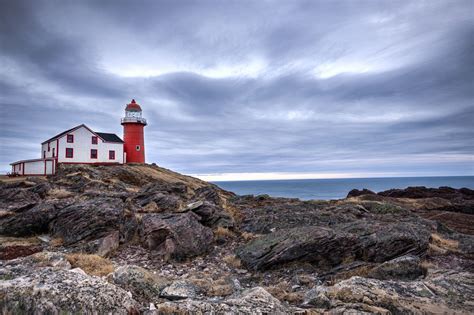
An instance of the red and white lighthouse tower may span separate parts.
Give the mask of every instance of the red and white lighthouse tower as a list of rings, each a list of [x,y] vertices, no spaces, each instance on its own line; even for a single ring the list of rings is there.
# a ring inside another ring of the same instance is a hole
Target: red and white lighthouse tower
[[[146,119],[142,118],[142,110],[139,104],[138,105],[134,99],[132,99],[131,103],[127,104],[125,111],[125,117],[121,119],[121,123],[124,129],[124,151],[126,155],[126,163],[145,163],[145,155],[144,132],[144,128],[147,124]]]

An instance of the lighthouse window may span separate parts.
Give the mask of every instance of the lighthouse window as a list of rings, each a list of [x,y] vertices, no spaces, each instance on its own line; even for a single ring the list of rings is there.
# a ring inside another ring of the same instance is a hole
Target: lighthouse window
[[[113,150],[109,150],[109,159],[111,160],[115,160],[115,151]]]
[[[67,143],[73,143],[74,141],[74,135],[70,134],[68,134],[67,137]]]
[[[97,159],[97,149],[91,149],[90,154],[91,159]]]
[[[140,149],[140,145],[136,145],[136,151],[140,151],[141,147]]]
[[[66,158],[73,158],[73,148],[66,148]]]
[[[97,144],[98,142],[98,137],[96,136],[92,136],[92,144]]]

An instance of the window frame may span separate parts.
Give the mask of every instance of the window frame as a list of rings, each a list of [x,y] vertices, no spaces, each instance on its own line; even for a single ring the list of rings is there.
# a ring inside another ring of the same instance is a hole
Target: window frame
[[[140,151],[141,150],[141,146],[140,145],[136,145],[135,149],[137,150],[135,151]]]
[[[69,143],[74,143],[74,134],[67,134],[66,138],[66,142]],[[70,140],[71,138],[71,142]]]
[[[90,159],[97,159],[98,157],[98,150],[96,149],[90,149]],[[95,151],[95,157],[93,157],[93,151]]]
[[[65,148],[65,158],[74,158],[74,148]],[[71,154],[71,156],[68,156],[68,152],[72,153]]]
[[[98,144],[98,136],[92,136],[91,139],[91,144],[96,145]]]
[[[115,160],[115,150],[109,150],[109,160]]]

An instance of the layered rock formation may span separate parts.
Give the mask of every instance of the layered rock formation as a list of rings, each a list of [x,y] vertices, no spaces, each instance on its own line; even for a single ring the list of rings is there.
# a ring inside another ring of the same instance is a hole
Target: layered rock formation
[[[436,190],[419,187],[375,193],[368,190],[352,190],[346,199],[330,201],[305,201],[265,196],[237,196],[214,185],[152,165],[96,166],[63,166],[53,177],[19,179],[0,185],[0,307],[3,313],[113,313],[121,314],[232,313],[369,313],[388,314],[411,313],[474,313],[473,270],[474,249],[473,190],[442,187]]]

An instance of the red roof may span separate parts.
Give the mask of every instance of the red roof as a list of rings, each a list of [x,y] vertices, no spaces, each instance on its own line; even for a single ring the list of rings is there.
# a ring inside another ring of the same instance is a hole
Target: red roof
[[[132,99],[131,103],[127,104],[127,105],[125,110],[128,111],[142,111],[142,110],[139,104],[138,105],[134,99]]]

